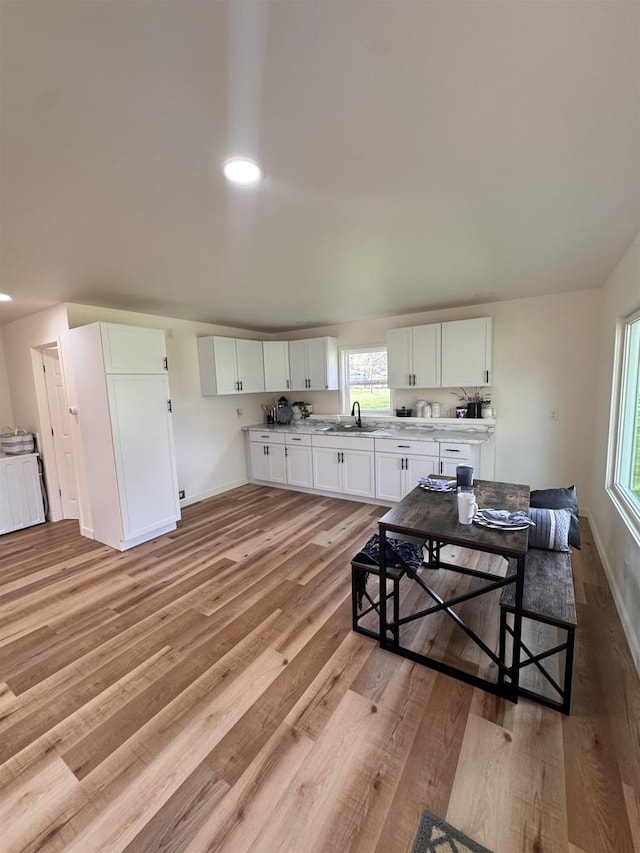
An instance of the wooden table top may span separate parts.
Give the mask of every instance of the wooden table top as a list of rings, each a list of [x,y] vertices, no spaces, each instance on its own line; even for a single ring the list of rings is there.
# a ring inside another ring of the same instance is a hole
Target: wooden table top
[[[520,556],[526,553],[528,545],[528,528],[520,531],[505,531],[483,527],[477,524],[463,525],[458,521],[457,500],[456,492],[441,492],[429,491],[416,487],[380,519],[379,524],[392,531],[444,541],[448,543],[507,555]],[[528,511],[530,490],[528,485],[505,483],[477,479],[473,486],[479,508],[489,508]]]

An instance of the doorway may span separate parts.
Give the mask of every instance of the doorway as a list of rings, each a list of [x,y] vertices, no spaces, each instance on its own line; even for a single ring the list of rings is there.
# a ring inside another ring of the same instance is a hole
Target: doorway
[[[47,433],[47,440],[42,449],[46,456],[46,470],[50,493],[57,491],[60,505],[61,517],[65,519],[79,519],[79,508],[76,466],[70,423],[70,417],[68,400],[58,346],[53,344],[40,349],[45,391],[43,404],[40,409],[42,431]]]

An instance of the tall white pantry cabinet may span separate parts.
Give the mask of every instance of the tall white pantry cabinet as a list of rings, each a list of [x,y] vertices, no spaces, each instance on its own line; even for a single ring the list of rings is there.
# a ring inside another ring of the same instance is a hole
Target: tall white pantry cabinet
[[[174,529],[180,513],[164,330],[104,323],[95,323],[70,330],[78,406],[79,426],[82,439],[94,539],[122,551]]]

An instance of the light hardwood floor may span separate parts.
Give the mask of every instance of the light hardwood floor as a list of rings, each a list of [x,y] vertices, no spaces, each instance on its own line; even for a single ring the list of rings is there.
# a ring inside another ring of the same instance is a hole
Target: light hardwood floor
[[[213,851],[402,853],[411,849],[422,809],[429,808],[497,853],[631,853],[640,849],[640,687],[586,522],[583,526],[584,548],[573,556],[579,616],[572,716],[568,718],[523,699],[516,706],[379,649],[374,641],[350,631],[350,558],[375,527],[382,508],[248,485],[186,509],[178,531],[122,554],[78,536],[76,521],[47,525],[0,538],[0,849],[4,851]],[[464,655],[448,625],[452,653]]]

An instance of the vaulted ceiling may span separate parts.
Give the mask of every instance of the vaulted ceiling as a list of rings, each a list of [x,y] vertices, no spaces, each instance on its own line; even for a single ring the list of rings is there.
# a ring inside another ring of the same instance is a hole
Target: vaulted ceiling
[[[323,0],[246,2],[74,0],[2,2],[0,6],[0,290],[15,296],[13,306],[0,306],[0,323],[57,301],[74,301],[265,330],[275,330],[600,286],[640,228],[640,4],[636,2],[419,2],[363,0]],[[259,159],[267,176],[258,188],[238,190],[224,184],[220,162],[238,152]]]

